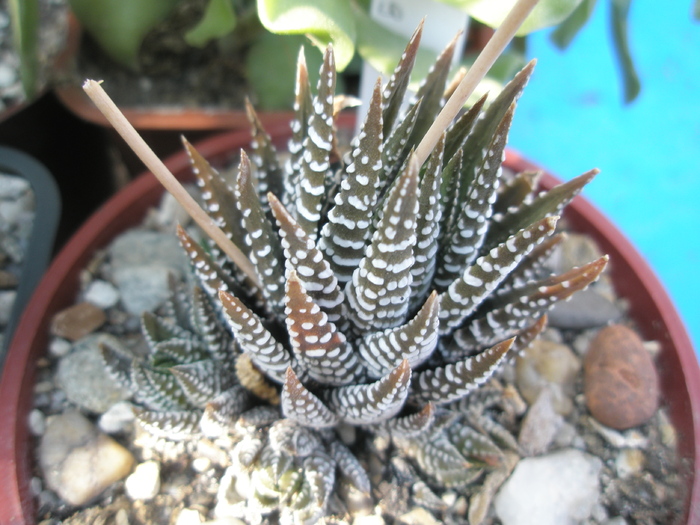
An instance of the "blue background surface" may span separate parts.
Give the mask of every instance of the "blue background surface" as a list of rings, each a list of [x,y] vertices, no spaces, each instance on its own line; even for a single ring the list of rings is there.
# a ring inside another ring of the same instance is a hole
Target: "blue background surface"
[[[634,1],[630,12],[629,29],[630,46],[642,83],[641,95],[631,104],[625,106],[609,28],[609,0],[600,0],[588,23],[566,51],[560,52],[550,41],[548,31],[539,31],[528,38],[528,56],[539,59],[534,74],[520,101],[510,137],[510,146],[562,178],[569,179],[593,167],[601,168],[601,174],[584,190],[584,195],[615,223],[646,258],[675,302],[691,336],[696,352],[700,355],[700,100],[700,24],[691,17],[692,0],[672,0],[668,2]]]

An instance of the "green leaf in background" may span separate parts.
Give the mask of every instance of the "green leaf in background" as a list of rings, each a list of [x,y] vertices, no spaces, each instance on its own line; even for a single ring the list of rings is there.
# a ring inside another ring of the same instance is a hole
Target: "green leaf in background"
[[[695,0],[693,7],[693,16],[696,20],[700,20],[700,0]]]
[[[38,35],[39,13],[38,0],[10,0],[9,5],[11,17],[13,40],[14,47],[20,58],[20,74],[25,95],[27,99],[33,98],[38,89]]]
[[[308,40],[302,35],[277,35],[264,31],[252,45],[246,59],[246,69],[248,73],[248,82],[256,98],[253,102],[255,107],[265,110],[276,109],[290,109],[294,101],[294,88],[296,77],[296,63],[299,50],[304,44],[308,44]],[[322,53],[313,46],[305,45],[305,54],[311,85],[315,87],[318,77],[318,73],[323,60]]]
[[[128,67],[136,69],[138,65],[138,52],[145,35],[155,26],[166,18],[180,0],[68,0],[74,13],[84,28],[93,36],[100,46],[111,58]]]
[[[359,8],[354,9],[357,31],[357,48],[359,55],[378,71],[389,76],[393,71],[406,46],[406,38],[397,34],[371,18],[367,13]],[[422,78],[426,76],[429,69],[435,61],[436,53],[430,52],[423,48],[419,48],[413,70],[413,78]]]
[[[583,0],[541,0],[527,18],[516,34],[522,36],[540,29],[557,25],[568,17]],[[498,27],[517,0],[440,0],[443,2],[457,7],[467,12],[470,16],[491,27]]]
[[[206,8],[203,16],[199,23],[186,33],[184,38],[188,44],[197,47],[203,47],[210,41],[224,36],[232,32],[236,26],[237,20],[235,12],[232,5],[231,0],[210,0]]]
[[[348,0],[257,0],[258,15],[262,24],[268,31],[278,34],[306,34],[319,48],[324,48],[329,42],[333,43],[337,68],[340,72],[349,64],[354,54],[355,48],[356,28],[352,9]]]
[[[357,50],[359,55],[375,69],[386,76],[392,74],[395,66],[404,51],[407,39],[390,30],[378,22],[370,18],[368,14],[360,8],[355,8],[355,16],[357,27]],[[488,92],[495,96],[502,88],[504,83],[510,80],[515,73],[525,64],[524,54],[510,49],[499,57],[487,76],[480,84],[467,102],[469,105]],[[427,74],[435,59],[436,53],[420,48],[417,55],[410,88],[416,90],[420,82]],[[458,63],[459,67],[470,68],[476,56],[466,58]]]
[[[588,22],[598,0],[583,0],[579,6],[573,11],[569,17],[565,20],[552,32],[551,37],[552,41],[559,49],[563,49],[567,48],[581,29]]]
[[[622,71],[624,95],[625,102],[630,103],[638,96],[641,87],[639,78],[636,71],[629,47],[627,24],[630,4],[631,0],[612,0],[611,20],[612,26],[614,48]]]

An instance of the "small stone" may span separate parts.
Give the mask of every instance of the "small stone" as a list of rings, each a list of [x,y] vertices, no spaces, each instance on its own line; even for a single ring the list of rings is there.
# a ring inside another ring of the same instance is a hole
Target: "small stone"
[[[156,220],[158,224],[165,227],[180,224],[183,228],[187,226],[191,219],[188,213],[178,201],[169,193],[166,191],[156,212]]]
[[[556,525],[580,523],[589,518],[600,497],[599,478],[602,463],[600,459],[575,449],[564,449],[545,456],[524,459],[519,462],[509,479],[504,483],[495,498],[495,512],[504,525]]]
[[[96,497],[114,482],[124,478],[131,470],[134,460],[129,451],[104,434],[99,433],[91,423],[77,412],[69,412],[48,418],[46,431],[42,438],[39,449],[39,460],[47,485],[69,504],[76,506],[83,505]]]
[[[202,525],[246,525],[246,522],[237,518],[231,518],[230,516],[225,518],[221,518],[214,520],[209,521],[205,521]]]
[[[130,230],[117,238],[110,246],[109,250],[112,266],[116,269],[151,265],[169,268],[179,275],[187,270],[188,264],[184,253],[175,235],[141,230]]]
[[[465,508],[461,515],[463,515],[468,512],[468,520],[470,525],[479,525],[484,522],[492,505],[493,498],[498,490],[509,476],[519,461],[518,455],[511,451],[507,451],[504,456],[504,460],[501,466],[487,474],[484,480],[472,495],[467,509],[465,500]],[[459,499],[464,499],[462,495]]]
[[[180,513],[174,525],[200,525],[204,522],[200,513],[200,512],[194,509],[184,508]]]
[[[82,302],[63,310],[54,316],[51,325],[51,333],[56,336],[65,338],[71,341],[76,341],[95,331],[98,328],[106,321],[106,316],[102,309],[88,302]]]
[[[627,448],[620,451],[616,458],[615,463],[616,471],[621,478],[624,478],[634,474],[640,473],[644,469],[645,463],[645,458],[644,453],[638,449]]]
[[[160,465],[155,461],[147,461],[136,466],[135,470],[125,479],[125,486],[126,494],[133,500],[149,500],[155,497],[158,493],[160,489]]]
[[[600,294],[592,288],[577,292],[569,300],[558,302],[548,314],[548,320],[551,326],[566,329],[583,329],[602,326],[620,319],[622,315],[621,310],[607,298]]]
[[[115,515],[114,521],[114,525],[129,525],[129,519],[127,510],[122,508],[117,511]]]
[[[385,525],[386,522],[382,516],[374,515],[368,516],[358,516],[353,519],[352,525]]]
[[[42,492],[43,488],[43,483],[40,477],[35,476],[31,478],[29,486],[31,492],[34,496],[38,496]]]
[[[212,461],[208,458],[204,457],[199,457],[192,460],[192,468],[197,472],[203,473],[210,469],[212,465]]]
[[[84,299],[102,309],[107,309],[116,305],[120,298],[118,290],[109,282],[102,280],[95,280],[90,284],[85,293]]]
[[[417,507],[397,518],[397,523],[403,525],[439,525],[440,523],[429,511],[421,507]]]
[[[568,232],[564,241],[556,248],[549,261],[550,266],[558,273],[563,273],[575,267],[579,267],[597,259],[603,255],[596,243],[587,235]]]
[[[170,292],[168,282],[172,269],[158,265],[146,265],[142,266],[131,266],[114,270],[114,280],[117,285],[122,302],[127,312],[136,315],[140,315],[145,311],[154,311],[168,299]]]
[[[658,409],[659,389],[659,381],[654,363],[638,335],[624,325],[613,325],[602,329],[593,341],[584,361],[584,384],[586,403],[592,415],[602,424],[617,429],[625,429],[637,426],[649,420]]]
[[[28,180],[22,177],[3,174],[0,174],[0,199],[7,200],[13,200],[18,198],[28,191],[31,191],[31,186]]]
[[[0,87],[6,87],[14,83],[17,77],[17,73],[14,67],[4,64],[0,64]]]
[[[536,401],[529,409],[522,423],[518,440],[519,445],[525,456],[536,456],[546,452],[558,433],[564,421],[561,415],[556,413],[553,403],[553,394],[549,388],[545,388],[540,393]]]
[[[56,337],[51,340],[49,347],[49,354],[54,357],[58,358],[62,357],[66,355],[71,351],[72,347],[71,342],[65,339]]]
[[[550,389],[552,394],[552,403],[558,414],[565,415],[570,414],[573,408],[572,398],[574,391],[574,380],[581,368],[580,361],[568,346],[548,341],[536,340],[524,351],[523,355],[518,357],[516,363],[516,380],[519,391],[529,404],[534,404],[540,393],[545,387]]]
[[[33,409],[29,415],[28,422],[30,433],[34,436],[39,436],[43,435],[46,429],[46,419],[45,415],[41,411],[37,409]]]
[[[104,432],[108,434],[116,434],[128,430],[131,426],[135,419],[133,409],[131,404],[125,401],[117,402],[101,415],[97,426]]]
[[[17,287],[19,281],[17,277],[13,273],[0,269],[0,289],[12,288]]]
[[[66,397],[75,404],[92,412],[99,413],[104,413],[117,402],[127,400],[130,396],[130,392],[114,382],[107,372],[100,350],[100,342],[113,339],[105,334],[93,334],[76,343],[73,352],[60,359],[56,376],[57,383],[65,393]]]

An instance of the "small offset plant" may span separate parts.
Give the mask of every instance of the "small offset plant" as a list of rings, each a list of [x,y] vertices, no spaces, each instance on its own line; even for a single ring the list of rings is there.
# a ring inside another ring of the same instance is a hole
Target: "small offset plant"
[[[547,310],[597,279],[606,264],[606,257],[560,275],[550,275],[544,262],[562,235],[555,232],[558,213],[596,175],[594,170],[544,193],[536,193],[532,174],[506,175],[501,166],[515,105],[535,65],[529,63],[493,101],[479,100],[446,130],[423,166],[412,153],[450,93],[448,74],[453,45],[447,47],[406,109],[401,109],[420,38],[416,31],[387,86],[377,83],[361,130],[343,154],[334,130],[335,70],[332,48],[326,50],[316,93],[312,94],[302,53],[298,64],[295,111],[288,157],[283,161],[249,107],[254,139],[250,153],[242,152],[235,180],[228,182],[186,143],[208,213],[252,263],[257,279],[245,274],[208,239],[198,242],[181,228],[177,232],[199,282],[190,293],[174,284],[171,302],[161,316],[145,313],[141,325],[151,351],[147,359],[133,359],[115,348],[102,347],[110,375],[133,389],[138,420],[153,433],[174,440],[231,435],[235,444],[231,452],[238,480],[232,497],[241,517],[253,523],[270,514],[284,523],[311,523],[338,510],[341,484],[375,496],[379,488],[366,469],[373,455],[390,453],[384,479],[411,481],[413,503],[430,508],[436,487],[460,489],[480,480],[486,470],[500,467],[507,451],[518,447],[504,420],[507,395],[490,379],[499,366],[529,344],[545,326]]]

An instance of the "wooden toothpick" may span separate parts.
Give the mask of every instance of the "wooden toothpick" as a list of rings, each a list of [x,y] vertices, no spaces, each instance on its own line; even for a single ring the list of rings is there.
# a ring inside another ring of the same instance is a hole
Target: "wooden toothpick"
[[[441,111],[415,150],[414,154],[420,166],[424,163],[434,148],[442,134],[454,119],[476,87],[482,80],[513,38],[517,31],[539,0],[518,0],[477,58]]]
[[[180,183],[142,138],[117,107],[98,82],[94,80],[86,80],[83,89],[115,129],[165,188],[185,209],[192,218],[205,232],[257,286],[261,286],[256,272],[251,262],[212,220]]]

